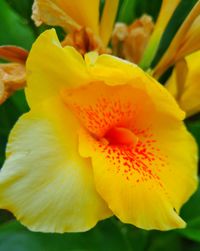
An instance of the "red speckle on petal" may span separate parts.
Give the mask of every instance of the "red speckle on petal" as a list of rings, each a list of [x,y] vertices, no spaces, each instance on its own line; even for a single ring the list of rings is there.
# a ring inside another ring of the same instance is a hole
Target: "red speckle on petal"
[[[160,168],[164,168],[166,164],[166,157],[158,153],[156,145],[157,141],[153,139],[152,140],[148,140],[138,141],[134,147],[130,145],[121,145],[123,144],[116,145],[108,144],[104,146],[102,150],[102,154],[105,154],[105,158],[109,161],[109,171],[113,172],[117,174],[125,177],[128,182],[132,180],[138,183],[141,182],[147,182],[152,179],[158,183],[160,187],[163,187],[162,183],[159,177]],[[155,145],[153,148],[152,145]]]
[[[111,87],[102,83],[95,83],[79,89],[72,90],[64,96],[64,100],[67,105],[79,120],[81,125],[94,140],[95,142],[94,150],[100,153],[105,159],[108,170],[114,174],[121,175],[127,182],[135,184],[134,182],[141,183],[156,181],[162,188],[162,184],[158,174],[166,167],[167,157],[162,153],[153,131],[154,106],[150,99],[142,90],[138,89],[133,90],[131,86],[127,85]]]

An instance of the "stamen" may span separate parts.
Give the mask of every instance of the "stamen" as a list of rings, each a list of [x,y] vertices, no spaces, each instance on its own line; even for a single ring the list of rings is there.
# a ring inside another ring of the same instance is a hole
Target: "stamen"
[[[109,144],[114,145],[126,145],[130,146],[135,147],[138,141],[138,137],[129,129],[121,127],[114,127],[106,133],[105,137],[109,142]]]

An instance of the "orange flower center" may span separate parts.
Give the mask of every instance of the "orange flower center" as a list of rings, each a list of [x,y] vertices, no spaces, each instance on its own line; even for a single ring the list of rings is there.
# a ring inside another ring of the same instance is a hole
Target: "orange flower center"
[[[121,127],[115,127],[111,129],[106,133],[105,137],[109,142],[110,145],[126,145],[128,146],[135,147],[138,141],[138,137],[129,129]]]

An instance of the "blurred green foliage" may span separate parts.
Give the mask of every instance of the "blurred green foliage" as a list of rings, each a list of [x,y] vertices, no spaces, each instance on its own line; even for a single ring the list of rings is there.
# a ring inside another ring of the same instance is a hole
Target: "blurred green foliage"
[[[117,21],[120,22],[124,22],[128,24],[132,23],[134,20],[135,19],[140,17],[144,14],[146,14],[151,15],[154,21],[156,21],[162,1],[160,0],[154,0],[153,4],[152,5],[152,1],[144,0],[140,1],[136,0],[120,0],[120,7],[118,12]]]
[[[35,38],[33,30],[28,24],[29,24],[28,19],[26,19],[22,16],[18,15],[18,13],[11,9],[8,4],[5,0],[1,0],[0,3],[0,18],[1,22],[0,43],[1,45],[6,44],[12,44],[21,46],[27,49],[30,49],[31,45],[33,42]]]
[[[0,30],[0,45],[10,44],[11,45],[16,45],[21,46],[29,50],[31,46],[36,37],[32,28],[28,24],[29,22],[24,17],[19,15],[14,9],[12,9],[6,1],[2,0],[0,3],[0,18],[2,22]],[[5,155],[5,147],[7,140],[9,132],[19,116],[28,110],[23,91],[19,91],[9,99],[2,105],[0,107],[0,167],[4,161]],[[27,5],[25,0],[24,3],[24,7],[27,11]],[[29,5],[29,9],[31,10],[31,5]],[[21,9],[23,5],[21,2],[20,7],[21,5]],[[17,2],[16,0],[12,3]]]
[[[181,216],[189,223],[186,229],[165,232],[153,231],[145,231],[120,222],[114,217],[105,221],[101,222],[93,229],[85,233],[63,234],[53,234],[35,233],[30,231],[15,221],[11,215],[5,211],[0,211],[0,251],[82,251],[119,251],[123,250],[128,251],[169,251],[188,251],[200,251],[200,189],[199,189],[184,206],[181,212]],[[0,45],[7,44],[12,44],[21,46],[29,50],[33,42],[36,38],[47,26],[40,28],[35,27],[30,17],[32,4],[33,0],[0,0],[0,17],[1,21],[0,36]],[[20,115],[24,113],[29,109],[25,99],[23,90],[17,92],[2,105],[0,107],[0,167],[5,159],[5,147],[10,130]],[[143,0],[139,1],[135,0],[120,0],[120,8],[117,20],[129,23],[134,19],[145,13],[151,14],[156,21],[161,3],[161,0],[153,0],[155,1]],[[188,128],[195,137],[200,146],[200,116],[197,115],[185,121]],[[59,29],[60,36],[63,36],[63,31]]]

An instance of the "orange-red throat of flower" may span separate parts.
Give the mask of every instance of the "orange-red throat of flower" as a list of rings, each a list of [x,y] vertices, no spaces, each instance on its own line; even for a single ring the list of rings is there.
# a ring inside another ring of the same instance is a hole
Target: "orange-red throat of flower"
[[[106,133],[105,137],[108,141],[110,145],[123,145],[130,146],[134,148],[136,145],[138,141],[138,137],[129,129],[121,127],[115,127],[111,129]]]

